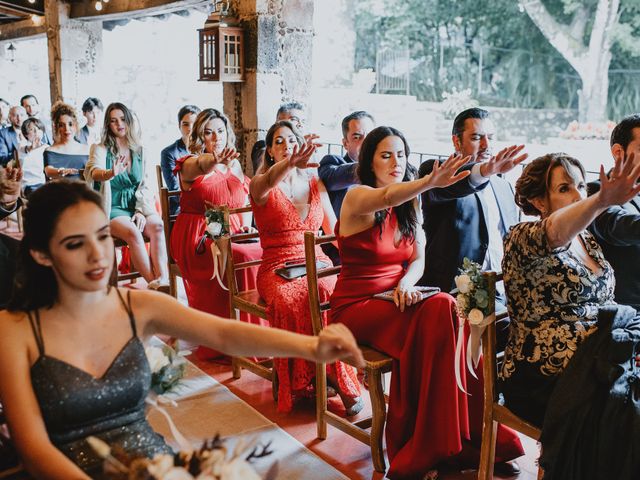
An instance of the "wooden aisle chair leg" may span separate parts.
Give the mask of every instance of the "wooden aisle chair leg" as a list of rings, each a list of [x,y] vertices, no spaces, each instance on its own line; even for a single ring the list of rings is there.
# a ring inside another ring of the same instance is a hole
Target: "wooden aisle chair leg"
[[[385,472],[386,468],[383,445],[383,436],[384,426],[386,419],[386,409],[383,385],[383,377],[380,369],[368,369],[369,379],[369,386],[372,408],[371,443],[370,445],[374,467],[377,472]]]
[[[317,438],[325,440],[327,437],[327,424],[325,418],[325,413],[327,410],[327,387],[326,368],[326,364],[322,363],[316,363],[316,408],[317,430]]]

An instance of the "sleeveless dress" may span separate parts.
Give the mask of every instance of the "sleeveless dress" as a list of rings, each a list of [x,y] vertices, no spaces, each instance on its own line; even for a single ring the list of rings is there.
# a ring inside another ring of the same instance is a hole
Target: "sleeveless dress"
[[[125,216],[130,218],[135,214],[136,198],[135,194],[142,179],[143,175],[142,159],[140,153],[131,151],[131,169],[125,171],[111,179],[111,195],[112,203],[110,213],[110,219],[121,216]],[[106,158],[106,169],[112,169],[114,157],[111,151],[108,148]]]
[[[322,207],[316,178],[312,178],[310,182],[309,212],[305,220],[301,220],[298,211],[277,186],[269,192],[268,201],[262,206],[258,206],[251,200],[256,222],[264,251],[263,260],[258,272],[257,287],[261,297],[267,303],[267,313],[271,326],[301,334],[313,335],[309,305],[307,279],[302,277],[289,281],[274,273],[276,269],[284,266],[285,262],[292,261],[304,262],[304,232],[309,231],[317,232],[321,226],[324,213]],[[273,363],[279,379],[278,402],[278,412],[289,412],[293,407],[294,396],[312,396],[314,392],[315,364],[306,360],[275,358]],[[337,378],[340,389],[352,398],[359,397],[360,391],[355,371],[352,367],[339,362],[327,365],[327,372]],[[318,287],[321,302],[327,301],[335,285],[335,277],[326,277],[319,280]],[[317,246],[316,257],[330,266],[330,261]],[[323,323],[327,321],[326,313],[323,313]]]
[[[228,169],[226,174],[215,170],[210,174],[198,177],[191,186],[190,190],[182,191],[180,197],[180,212],[172,229],[170,241],[170,253],[178,265],[182,274],[188,301],[190,307],[226,318],[230,318],[229,292],[221,287],[216,279],[212,279],[214,268],[213,259],[210,246],[212,241],[208,237],[202,247],[198,248],[206,229],[204,213],[206,209],[205,200],[214,205],[226,205],[232,208],[244,207],[248,188],[248,177],[240,180]],[[259,243],[249,243],[241,244],[233,243],[232,248],[235,263],[261,259],[262,249]],[[238,271],[236,277],[240,291],[256,288],[257,266]],[[259,325],[269,325],[265,320],[241,312],[239,320]],[[210,358],[221,356],[219,352],[203,347],[199,347],[197,354],[201,358]],[[242,225],[240,217],[234,214],[230,219],[230,233],[237,233]],[[174,173],[179,173],[184,162],[189,156],[177,159]],[[227,284],[225,273],[221,271],[221,277],[225,285]]]
[[[457,388],[454,374],[456,318],[454,298],[444,292],[400,311],[393,302],[371,298],[376,294],[395,288],[402,277],[413,252],[413,243],[403,239],[397,246],[394,239],[397,228],[396,214],[392,209],[382,224],[346,237],[340,236],[338,222],[336,230],[342,262],[342,270],[331,298],[331,321],[343,323],[349,327],[358,341],[369,345],[391,356],[393,361],[389,404],[385,436],[390,466],[387,476],[391,479],[412,479],[419,478],[440,462],[463,451],[463,440],[468,440],[476,422],[481,427],[482,415],[475,421],[469,418],[469,402],[477,402],[482,407],[482,389],[468,397]],[[513,458],[523,454],[518,437],[513,435]],[[503,453],[498,445],[497,459]]]
[[[161,436],[154,432],[145,417],[145,402],[151,382],[151,373],[143,345],[138,337],[128,291],[126,305],[120,293],[116,290],[130,320],[132,336],[117,355],[103,375],[98,378],[66,362],[46,355],[38,311],[28,315],[39,351],[39,357],[31,367],[31,383],[40,407],[47,432],[53,444],[77,465],[93,478],[100,478],[103,460],[97,457],[85,439],[92,435],[100,438],[111,446],[119,446],[127,453],[135,457],[152,457],[157,454],[172,452]]]
[[[46,150],[43,155],[44,166],[51,166],[55,168],[72,168],[80,170],[85,168],[85,166],[88,160],[88,154],[84,155],[78,154],[67,154]],[[75,175],[68,175],[63,178],[70,180],[81,180],[80,174]]]

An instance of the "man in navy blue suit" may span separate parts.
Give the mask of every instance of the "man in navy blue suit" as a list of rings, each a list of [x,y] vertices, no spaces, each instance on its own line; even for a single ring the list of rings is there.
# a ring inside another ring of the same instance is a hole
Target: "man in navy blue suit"
[[[589,229],[603,249],[605,258],[613,267],[616,279],[615,298],[618,303],[630,305],[640,311],[640,195],[623,205],[610,207],[595,219]],[[631,159],[636,163],[640,161],[640,114],[634,114],[623,119],[613,130],[610,142],[612,155],[616,160]],[[600,189],[600,181],[589,184],[589,193],[593,194]]]
[[[25,109],[28,116],[31,117],[37,118],[42,121],[46,128],[43,137],[43,142],[52,145],[53,143],[52,128],[51,121],[48,115],[41,115],[41,107],[37,98],[32,94],[27,94],[22,97],[19,104]]]
[[[14,158],[14,152],[18,150],[21,143],[25,141],[21,131],[22,123],[27,119],[27,114],[24,108],[20,106],[13,106],[9,112],[9,117],[10,125],[4,128],[0,129],[0,166],[7,166],[5,165]]]
[[[528,157],[521,153],[524,146],[514,146],[504,149],[494,156],[492,149],[495,133],[495,128],[487,111],[479,108],[471,108],[460,113],[453,122],[452,139],[457,155],[470,156],[470,161],[464,168],[471,169],[471,174],[465,179],[449,187],[429,190],[422,194],[423,227],[427,238],[425,272],[419,284],[439,287],[445,292],[454,288],[454,278],[466,257],[482,265],[485,270],[501,271],[503,252],[502,240],[511,227],[519,221],[520,213],[515,203],[513,190],[510,184],[498,175],[506,173]],[[423,163],[419,169],[419,176],[423,177],[431,172],[435,159]]]
[[[356,111],[345,117],[342,121],[342,143],[346,152],[344,156],[330,154],[323,157],[320,162],[318,172],[320,178],[325,185],[337,218],[339,219],[342,203],[349,188],[358,182],[356,176],[356,169],[361,146],[365,137],[375,126],[375,121],[372,115],[364,111]]]
[[[162,150],[160,163],[164,181],[169,191],[181,190],[180,188],[177,177],[173,172],[176,160],[189,154],[187,146],[192,129],[197,116],[200,112],[200,108],[194,105],[185,105],[178,111],[178,124],[181,135],[176,141]],[[179,197],[170,197],[170,215],[178,214],[179,206]]]

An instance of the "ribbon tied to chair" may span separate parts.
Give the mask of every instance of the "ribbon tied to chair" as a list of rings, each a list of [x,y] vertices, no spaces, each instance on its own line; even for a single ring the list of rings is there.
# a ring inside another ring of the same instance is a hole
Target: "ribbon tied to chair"
[[[487,326],[491,323],[495,322],[496,318],[495,313],[490,314],[492,315],[485,316],[481,322],[477,323],[472,323],[467,319],[461,316],[459,324],[455,356],[455,376],[457,385],[460,390],[466,394],[468,394],[463,387],[461,376],[462,352],[462,348],[465,336],[464,331],[465,323],[469,322],[470,332],[467,342],[465,363],[473,378],[478,378],[475,372],[479,362],[482,352],[482,336]]]
[[[222,276],[226,270],[227,254],[230,240],[228,235],[223,235],[212,240],[210,244],[211,256],[212,254],[213,270],[211,280],[215,279],[223,290],[228,291],[228,288],[223,284]],[[205,250],[207,235],[203,235],[196,248],[196,255],[202,255]]]

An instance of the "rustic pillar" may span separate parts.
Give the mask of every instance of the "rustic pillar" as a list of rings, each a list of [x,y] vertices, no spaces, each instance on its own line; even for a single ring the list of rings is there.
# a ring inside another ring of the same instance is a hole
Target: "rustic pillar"
[[[240,84],[224,83],[224,110],[233,123],[238,139],[237,145],[247,174],[252,174],[251,149],[256,140],[261,139],[275,120],[277,108],[281,103],[295,100],[307,106],[311,91],[314,0],[231,0],[231,8],[238,16],[245,30],[245,82]]]
[[[45,0],[45,20],[47,39],[50,84],[51,104],[59,100],[64,100],[72,104],[78,105],[83,102],[85,98],[79,98],[79,87],[84,80],[89,81],[88,76],[96,72],[102,53],[102,22],[98,21],[86,22],[69,19],[69,4],[60,0]]]

